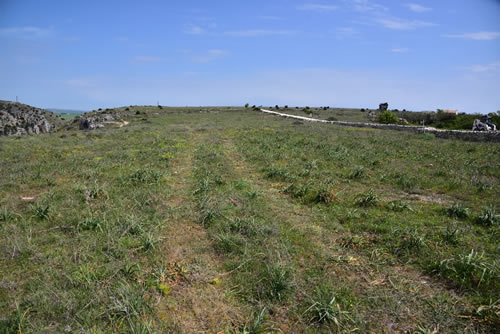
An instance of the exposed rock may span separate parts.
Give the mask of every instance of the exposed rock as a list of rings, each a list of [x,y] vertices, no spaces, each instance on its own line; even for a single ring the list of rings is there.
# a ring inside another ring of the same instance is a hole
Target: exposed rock
[[[476,119],[473,124],[472,130],[475,131],[497,131],[496,126],[492,121],[492,117],[488,115],[483,115],[480,119]]]
[[[398,118],[399,122],[399,124],[405,125],[409,125],[409,123],[406,119],[402,118]]]
[[[371,120],[374,120],[377,116],[375,111],[371,110],[367,113],[367,118]]]
[[[50,132],[55,130],[56,128],[57,117],[53,113],[27,105],[15,102],[5,101],[0,101],[0,135],[11,136],[18,136],[30,134],[37,134]]]
[[[74,123],[79,122],[79,129],[82,130],[93,130],[98,128],[102,128],[105,126],[101,123],[104,122],[109,122],[115,120],[114,116],[110,114],[101,114],[94,116],[82,116],[75,118]]]

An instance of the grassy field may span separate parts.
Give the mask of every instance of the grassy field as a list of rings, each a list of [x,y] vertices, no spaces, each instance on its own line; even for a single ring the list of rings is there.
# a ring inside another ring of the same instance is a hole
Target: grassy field
[[[437,139],[426,135],[298,122],[239,108],[166,108],[130,106],[127,126],[86,132],[75,130],[18,138],[0,138],[0,333],[457,333],[496,333],[500,327],[499,217],[500,144]]]

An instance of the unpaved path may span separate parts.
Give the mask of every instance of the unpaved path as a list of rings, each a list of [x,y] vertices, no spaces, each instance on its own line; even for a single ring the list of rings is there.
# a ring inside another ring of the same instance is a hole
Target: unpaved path
[[[241,319],[239,307],[230,297],[224,295],[226,286],[213,279],[221,276],[223,271],[220,258],[215,253],[205,230],[197,222],[196,208],[192,195],[192,180],[193,158],[192,154],[198,145],[206,139],[201,135],[193,134],[184,150],[179,153],[173,164],[168,182],[171,193],[168,200],[169,212],[169,222],[165,232],[168,241],[164,244],[165,261],[167,265],[168,279],[167,283],[171,289],[171,294],[165,297],[159,305],[159,317],[168,323],[173,324],[183,333],[215,333],[230,327],[231,321]]]

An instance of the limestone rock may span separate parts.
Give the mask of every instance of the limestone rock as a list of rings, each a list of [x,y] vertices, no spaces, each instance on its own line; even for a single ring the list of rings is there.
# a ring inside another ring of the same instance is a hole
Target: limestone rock
[[[37,134],[50,132],[56,129],[55,124],[47,118],[54,119],[57,117],[53,114],[44,110],[20,103],[7,101],[0,101],[0,135],[11,136],[18,136],[30,134]]]

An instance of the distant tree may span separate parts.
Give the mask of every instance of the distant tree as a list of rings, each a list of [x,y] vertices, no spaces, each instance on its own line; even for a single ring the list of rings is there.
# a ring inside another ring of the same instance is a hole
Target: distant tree
[[[288,105],[286,105],[285,104],[284,109],[288,109]]]
[[[246,110],[249,106],[249,104],[247,102],[244,107],[245,107]]]
[[[279,110],[279,106],[277,105],[276,104],[275,109]]]
[[[164,108],[160,105],[158,105],[158,108],[160,109]]]

